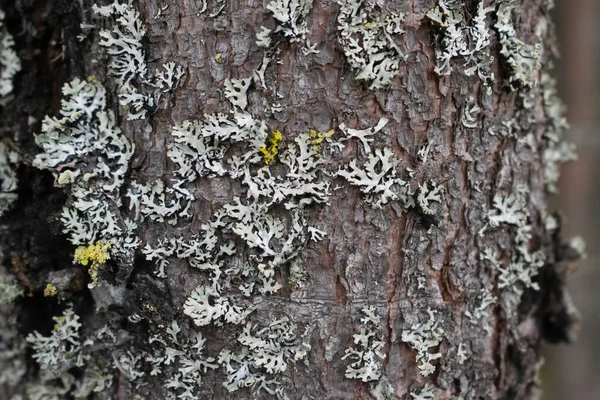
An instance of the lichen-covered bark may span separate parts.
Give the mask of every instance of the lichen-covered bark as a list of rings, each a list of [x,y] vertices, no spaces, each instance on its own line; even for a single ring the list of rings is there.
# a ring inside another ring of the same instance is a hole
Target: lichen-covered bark
[[[141,245],[132,262],[124,259],[111,260],[103,271],[104,284],[88,291],[86,270],[72,263],[74,248],[62,234],[58,214],[66,199],[65,189],[55,188],[50,174],[32,168],[42,117],[59,113],[62,84],[94,74],[113,94],[108,106],[119,113],[119,126],[135,147],[124,187],[134,181],[144,183],[173,177],[174,165],[167,155],[173,125],[232,109],[222,92],[225,78],[250,78],[261,66],[266,50],[274,55],[265,72],[266,89],[256,81],[248,92],[249,114],[267,122],[271,131],[282,131],[286,145],[303,132],[336,130],[373,128],[382,117],[389,120],[370,147],[391,149],[401,161],[395,169],[406,184],[405,198],[393,200],[381,208],[372,207],[358,189],[334,172],[368,156],[358,140],[348,140],[339,156],[324,150],[322,169],[331,171],[332,192],[327,204],[309,204],[303,211],[310,225],[328,233],[325,241],[309,242],[296,258],[277,269],[274,277],[283,287],[273,295],[254,294],[245,301],[257,307],[249,319],[263,327],[286,316],[298,326],[298,334],[308,331],[309,354],[276,376],[281,383],[280,399],[405,399],[432,383],[438,399],[524,399],[534,397],[541,340],[571,341],[577,317],[562,286],[576,252],[561,242],[560,229],[552,226],[546,194],[544,151],[548,148],[548,132],[557,128],[552,82],[547,81],[554,47],[548,6],[544,0],[520,0],[511,18],[520,42],[541,46],[541,69],[529,75],[536,83],[520,82],[503,48],[497,21],[502,2],[484,1],[492,9],[485,18],[490,34],[492,84],[463,71],[464,57],[454,57],[450,75],[436,74],[436,52],[444,50],[443,29],[426,16],[438,1],[381,2],[369,11],[404,13],[401,34],[393,37],[405,56],[387,87],[370,89],[370,83],[357,80],[339,44],[339,3],[315,0],[307,17],[308,39],[320,52],[306,55],[301,50],[306,43],[275,34],[269,51],[258,47],[255,38],[262,25],[272,30],[277,23],[261,1],[208,1],[204,12],[201,1],[158,2],[142,0],[134,3],[147,27],[147,58],[152,68],[171,60],[185,67],[187,76],[181,87],[148,118],[130,122],[118,104],[105,50],[98,45],[97,29],[81,29],[80,24],[105,24],[92,16],[90,1],[21,1],[2,3],[24,67],[16,83],[15,100],[3,110],[3,123],[22,159],[19,168],[19,203],[3,220],[4,263],[26,288],[26,295],[10,306],[18,338],[37,330],[46,335],[52,331],[55,318],[69,302],[81,319],[81,338],[91,337],[105,325],[117,336],[110,346],[97,345],[85,367],[70,365],[72,374],[80,380],[85,368],[95,364],[114,379],[112,385],[89,398],[165,398],[163,383],[178,369],[172,364],[155,378],[146,367],[144,376],[133,380],[115,362],[127,350],[134,356],[154,351],[148,337],[163,333],[176,319],[187,339],[200,330],[207,341],[204,352],[215,358],[225,346],[235,351],[241,328],[234,325],[196,327],[183,313],[183,305],[197,285],[205,283],[207,274],[174,257],[166,269],[166,278],[154,277],[155,262],[146,260],[140,248],[165,237],[193,235],[221,207],[247,191],[239,181],[222,176],[195,180],[193,218],[174,225],[146,220],[139,225]],[[362,326],[365,307],[374,307],[382,322],[375,333],[383,342],[381,376],[368,382],[345,377],[351,358],[342,359]],[[196,398],[270,398],[275,395],[243,389],[230,394],[222,384],[226,377],[222,368],[206,372]],[[424,374],[409,336],[430,320],[432,314],[439,338],[425,353],[441,355],[432,359],[433,373]],[[512,196],[520,202],[515,212],[523,214],[518,222],[492,222],[503,211],[494,203]],[[6,386],[0,398],[10,399],[39,377],[29,353],[25,378],[15,387]],[[419,200],[420,192],[441,186],[442,199],[429,214]],[[292,267],[305,270],[306,281],[301,287],[291,282]],[[58,287],[62,301],[42,296],[47,282]],[[502,272],[518,265],[526,269],[512,275],[509,285],[503,285]],[[477,2],[459,2],[468,17],[476,14]],[[536,275],[531,269],[538,255],[544,261]],[[524,283],[529,272],[539,287]]]

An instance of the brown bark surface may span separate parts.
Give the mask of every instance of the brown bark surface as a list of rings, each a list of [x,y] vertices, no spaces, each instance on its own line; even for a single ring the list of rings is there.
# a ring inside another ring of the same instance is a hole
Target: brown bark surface
[[[286,316],[300,327],[310,326],[310,354],[279,375],[285,399],[407,399],[428,383],[435,385],[439,399],[529,399],[537,389],[535,378],[543,337],[557,342],[569,339],[573,314],[563,303],[563,280],[568,268],[559,232],[549,232],[544,224],[548,211],[543,175],[544,134],[549,127],[539,86],[512,91],[502,84],[509,73],[496,32],[491,36],[492,69],[497,78],[489,96],[477,75],[469,77],[460,71],[460,59],[449,77],[436,75],[436,30],[424,14],[438,3],[428,0],[379,2],[383,11],[407,13],[398,43],[408,57],[388,88],[371,90],[348,65],[338,43],[337,3],[317,0],[308,18],[309,37],[321,52],[305,56],[297,43],[281,40],[278,57],[266,69],[267,90],[255,85],[249,92],[249,112],[283,133],[285,143],[313,128],[323,133],[344,123],[350,128],[363,129],[375,126],[382,116],[390,121],[371,146],[390,147],[401,161],[397,169],[414,190],[432,180],[443,187],[443,201],[432,218],[417,207],[405,209],[394,201],[380,209],[369,208],[358,189],[335,177],[329,205],[310,204],[305,211],[311,225],[328,232],[325,241],[308,244],[297,258],[309,277],[302,289],[290,284],[290,264],[275,272],[283,288],[273,296],[253,295],[250,301],[258,308],[250,318],[261,326]],[[85,286],[86,272],[72,264],[74,248],[63,235],[57,216],[66,199],[65,190],[53,187],[53,177],[31,166],[43,117],[59,112],[62,85],[75,77],[97,76],[112,91],[105,50],[97,46],[97,30],[79,40],[80,23],[103,25],[92,18],[90,1],[1,1],[24,68],[17,78],[14,101],[3,110],[2,127],[20,154],[18,205],[3,218],[4,262],[28,291],[9,308],[11,322],[23,337],[35,330],[48,334],[66,302],[72,303],[83,324],[82,338],[107,324],[117,335],[115,346],[94,351],[91,362],[108,369],[118,351],[149,351],[148,337],[177,320],[187,336],[200,329],[207,340],[206,351],[215,357],[224,345],[235,349],[239,326],[196,328],[182,312],[182,304],[206,274],[177,259],[171,260],[165,280],[153,276],[154,265],[138,251],[133,263],[110,261],[105,285],[90,292]],[[129,121],[121,114],[119,126],[136,147],[126,181],[149,182],[170,177],[174,169],[166,151],[174,124],[232,109],[221,92],[225,78],[247,78],[262,65],[263,50],[255,44],[260,26],[274,27],[274,20],[260,1],[207,1],[207,12],[201,12],[202,1],[184,0],[173,2],[134,1],[147,27],[147,58],[151,67],[172,60],[186,67],[184,84],[146,120]],[[536,278],[541,290],[526,289],[513,311],[504,303],[497,272],[479,258],[487,247],[497,248],[501,263],[507,263],[515,253],[515,229],[487,226],[495,195],[524,194],[532,232],[529,248],[542,251],[547,259]],[[146,220],[140,227],[141,244],[176,235],[191,235],[223,205],[245,192],[239,182],[222,177],[197,179],[192,220],[173,226]],[[363,306],[374,306],[382,317],[383,375],[378,381],[366,383],[343,376],[349,361],[341,359],[360,327]],[[539,43],[539,29],[543,31],[542,71],[548,71],[553,47],[549,16],[544,0],[521,0],[513,18],[519,39],[526,43]],[[433,309],[444,336],[440,345],[430,350],[442,354],[432,375],[420,376],[413,348],[401,340],[402,332],[427,321],[427,309]],[[133,383],[115,366],[113,386],[89,398],[166,399],[162,386],[176,368],[156,377],[148,375]],[[239,399],[275,397],[245,389],[230,394],[223,386],[223,369],[206,372],[198,398]],[[359,141],[347,141],[341,156],[322,155],[331,172],[364,156]],[[478,306],[484,288],[499,299],[486,311],[491,333],[464,315]],[[0,399],[11,399],[39,376],[35,361],[27,357],[28,368],[21,385],[4,389]],[[51,276],[70,281],[61,303],[42,294]],[[465,127],[460,120],[471,97],[481,108],[474,128]],[[425,163],[416,154],[428,143],[431,149]],[[145,319],[134,325],[126,318],[137,312]],[[514,135],[489,134],[506,130],[509,120],[513,125]],[[464,1],[464,8],[474,14],[477,2]],[[457,356],[459,344],[467,353],[463,364]],[[523,107],[523,97],[533,100],[533,107]],[[120,110],[113,91],[112,110]],[[279,111],[270,111],[275,101],[281,104]],[[495,13],[489,14],[488,23],[494,24]],[[209,16],[225,6],[215,18]]]

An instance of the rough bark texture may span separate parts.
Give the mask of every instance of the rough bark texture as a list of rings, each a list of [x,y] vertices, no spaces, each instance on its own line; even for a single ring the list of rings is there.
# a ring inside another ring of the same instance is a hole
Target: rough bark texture
[[[389,147],[402,160],[397,169],[417,197],[419,187],[432,181],[443,187],[443,200],[433,215],[392,201],[378,210],[368,206],[359,190],[336,176],[328,205],[312,204],[304,210],[310,224],[328,233],[325,241],[309,243],[295,261],[306,269],[307,282],[300,288],[290,284],[290,263],[275,271],[283,288],[269,297],[255,293],[250,300],[257,308],[250,318],[261,327],[285,316],[297,324],[299,333],[308,325],[311,349],[306,362],[289,363],[286,371],[278,376],[282,389],[280,399],[405,399],[428,383],[435,385],[437,398],[528,399],[537,391],[535,380],[543,336],[555,342],[570,339],[574,312],[564,305],[563,281],[571,249],[560,245],[560,231],[546,229],[547,206],[542,158],[549,121],[543,105],[541,85],[512,91],[504,84],[510,74],[497,34],[492,28],[490,51],[496,80],[488,96],[479,77],[462,74],[460,57],[449,76],[436,75],[436,50],[441,44],[435,27],[424,15],[438,3],[432,0],[403,2],[379,1],[381,11],[406,13],[398,43],[407,56],[388,88],[370,90],[368,83],[357,81],[340,48],[337,17],[340,6],[328,0],[315,1],[308,17],[309,37],[321,52],[304,56],[299,45],[280,37],[279,54],[266,70],[267,90],[255,84],[249,91],[249,113],[267,121],[271,130],[284,132],[285,143],[311,128],[323,133],[342,124],[357,129],[374,127],[382,116],[390,121],[375,137],[372,147]],[[62,234],[58,214],[66,200],[65,189],[54,187],[51,175],[30,166],[39,149],[33,143],[44,116],[58,114],[63,83],[94,74],[112,92],[111,109],[120,111],[107,66],[106,51],[97,45],[97,29],[78,40],[82,24],[92,23],[91,2],[18,0],[0,2],[24,67],[16,80],[15,100],[3,110],[3,129],[20,154],[18,204],[3,219],[4,263],[28,290],[10,306],[10,319],[22,338],[35,330],[47,335],[67,303],[72,303],[83,324],[79,335],[84,340],[106,324],[118,337],[113,345],[94,349],[86,366],[96,365],[115,378],[111,387],[89,398],[165,398],[163,382],[173,374],[177,366],[165,367],[163,374],[130,380],[113,362],[122,352],[152,352],[148,339],[176,319],[187,337],[199,329],[207,340],[206,352],[215,358],[225,345],[234,349],[241,328],[231,325],[196,328],[182,312],[182,306],[195,287],[206,280],[206,273],[190,267],[184,260],[172,259],[165,280],[153,276],[154,265],[138,251],[133,263],[110,260],[103,272],[106,284],[88,291],[85,270],[72,263],[74,248]],[[172,176],[173,167],[166,150],[174,124],[232,109],[221,92],[224,79],[249,77],[261,66],[264,51],[255,44],[259,26],[275,27],[273,18],[260,1],[207,1],[207,11],[202,12],[202,1],[180,0],[159,13],[163,3],[147,0],[134,2],[147,28],[147,58],[151,67],[171,60],[186,67],[185,83],[146,120],[128,121],[122,111],[118,125],[136,146],[126,181],[150,182]],[[495,249],[503,266],[516,254],[514,229],[509,226],[489,227],[495,197],[523,193],[532,237],[526,245],[545,254],[545,264],[535,278],[540,290],[525,289],[515,305],[507,303],[499,282],[499,273],[480,259],[486,247]],[[142,245],[175,235],[192,235],[220,207],[245,192],[240,182],[223,177],[197,179],[192,219],[174,226],[147,220],[139,227]],[[349,359],[341,360],[360,326],[364,306],[374,306],[380,316],[384,358],[381,378],[367,383],[344,377]],[[545,0],[520,1],[512,16],[519,40],[531,44],[543,42],[542,73],[553,56],[552,27]],[[402,340],[402,333],[428,321],[427,309],[433,309],[444,339],[429,350],[442,356],[431,362],[436,372],[426,377],[420,374],[412,347]],[[225,378],[222,368],[206,372],[196,398],[270,398],[276,395],[243,389],[230,394],[221,384]],[[347,141],[341,156],[322,155],[331,172],[365,155],[358,141]],[[12,399],[38,378],[39,370],[28,352],[27,371],[19,385],[0,390],[0,399]],[[474,324],[465,313],[478,308],[485,288],[497,299]],[[470,98],[481,108],[471,129],[461,122]],[[61,301],[42,296],[48,282],[60,288]],[[468,15],[474,15],[478,2],[463,1]],[[69,366],[73,376],[80,380],[86,367]],[[425,162],[416,153],[429,143],[431,148]],[[145,317],[139,324],[127,320],[133,313]],[[512,135],[489,134],[503,132],[510,120]],[[497,16],[492,11],[486,21],[492,26]],[[466,361],[457,356],[459,347],[465,352]],[[282,106],[272,113],[271,106],[277,102]],[[526,109],[523,98],[535,103]],[[224,5],[222,13],[209,17]]]

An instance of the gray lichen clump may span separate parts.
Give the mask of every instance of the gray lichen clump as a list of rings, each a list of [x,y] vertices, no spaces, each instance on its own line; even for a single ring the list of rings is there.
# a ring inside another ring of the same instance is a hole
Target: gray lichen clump
[[[574,158],[573,148],[561,141],[566,125],[552,78],[541,68],[543,33],[537,34],[540,43],[527,44],[515,26],[516,1],[474,2],[439,0],[431,9],[416,9],[369,0],[338,0],[324,5],[308,0],[272,0],[262,9],[263,24],[244,42],[255,66],[233,69],[223,50],[202,58],[215,75],[202,75],[194,60],[151,52],[148,30],[140,12],[128,2],[94,6],[97,65],[90,63],[92,77],[75,77],[63,85],[59,111],[45,117],[35,140],[40,150],[30,165],[50,172],[67,199],[57,220],[73,248],[73,264],[36,279],[48,284],[44,295],[64,301],[62,314],[53,314],[54,328],[32,331],[21,346],[16,332],[0,330],[8,345],[0,348],[0,359],[16,378],[24,374],[25,345],[41,370],[16,399],[57,399],[61,396],[107,398],[118,389],[139,397],[157,389],[157,398],[196,400],[215,391],[226,396],[301,398],[292,391],[311,369],[339,375],[347,395],[361,385],[376,398],[457,399],[482,390],[492,399],[495,362],[485,351],[499,323],[518,342],[523,316],[518,308],[526,294],[544,289],[537,279],[556,260],[544,236],[554,231],[542,200],[531,201],[537,187],[555,191],[560,163]],[[218,0],[209,13],[205,1],[197,12],[167,17],[169,6],[160,6],[154,19],[164,19],[178,41],[186,32],[186,24],[202,23],[221,33],[233,5]],[[339,75],[337,98],[314,110],[309,119],[299,118],[310,86]],[[1,212],[8,210],[16,189],[15,156],[3,143],[0,147]],[[80,307],[58,275],[85,267],[95,311]],[[29,282],[0,270],[0,303],[18,302]],[[7,89],[18,67],[10,40],[3,40],[2,87]],[[214,97],[185,85],[200,78],[210,82]],[[194,51],[225,47],[198,30],[202,42]],[[422,45],[431,53],[431,71],[409,66],[423,59]],[[505,121],[498,121],[497,97],[512,105]],[[452,100],[434,104],[425,92],[433,87],[427,80],[435,80],[435,94]],[[333,47],[340,57],[334,74],[325,67]],[[421,26],[436,39],[432,46],[416,34]],[[318,18],[321,7],[331,7],[329,26]],[[486,166],[487,153],[493,153],[502,169]],[[522,174],[511,171],[512,162],[534,169]],[[331,391],[325,383],[312,394],[325,398]],[[483,366],[482,382],[470,370],[471,364]],[[294,105],[282,93],[294,86]],[[189,112],[200,97],[202,113]],[[454,79],[473,86],[453,88]],[[176,53],[194,46],[180,43]],[[289,70],[297,62],[297,77]],[[523,176],[541,177],[530,183]]]
[[[0,106],[4,106],[10,101],[14,86],[13,80],[15,76],[21,69],[21,62],[14,48],[15,44],[13,36],[7,32],[4,21],[5,17],[5,13],[0,8]]]

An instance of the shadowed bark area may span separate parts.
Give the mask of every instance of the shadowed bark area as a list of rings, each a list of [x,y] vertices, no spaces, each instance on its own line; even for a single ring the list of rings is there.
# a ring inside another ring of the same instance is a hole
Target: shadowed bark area
[[[142,246],[172,237],[192,236],[221,208],[248,191],[239,181],[225,176],[195,179],[192,190],[196,199],[190,209],[191,219],[172,224],[146,220],[139,227],[140,244],[132,263],[120,258],[108,261],[102,272],[103,286],[88,290],[86,269],[72,263],[74,248],[62,233],[58,216],[66,198],[65,189],[54,187],[52,176],[31,166],[38,149],[33,140],[44,116],[58,114],[63,83],[93,75],[107,87],[110,107],[118,114],[119,126],[135,147],[122,193],[134,182],[170,181],[176,169],[167,153],[173,125],[232,109],[222,90],[226,78],[249,78],[261,67],[266,50],[274,57],[264,72],[266,88],[255,82],[248,91],[248,113],[266,122],[271,131],[283,131],[283,145],[311,129],[342,136],[341,123],[349,129],[371,129],[383,118],[390,120],[369,145],[375,149],[388,148],[401,160],[396,169],[408,188],[405,203],[393,200],[378,210],[366,203],[364,194],[335,173],[353,161],[368,157],[359,140],[345,140],[343,152],[335,154],[323,143],[322,169],[332,188],[327,204],[310,204],[302,211],[310,225],[328,233],[322,242],[308,242],[298,256],[275,271],[275,278],[283,287],[273,295],[254,294],[248,299],[232,295],[256,306],[249,320],[262,327],[287,317],[308,335],[309,354],[273,378],[282,382],[277,395],[245,388],[230,394],[222,384],[227,379],[223,368],[207,371],[194,395],[198,398],[233,399],[407,399],[431,383],[439,399],[529,399],[535,395],[541,341],[546,337],[553,342],[572,340],[576,316],[562,285],[577,254],[561,242],[560,229],[549,227],[543,161],[551,118],[547,110],[549,85],[541,77],[550,71],[554,41],[546,0],[520,0],[511,15],[518,39],[527,44],[541,43],[541,70],[534,71],[536,86],[510,88],[507,83],[513,73],[496,28],[498,2],[484,2],[495,9],[485,17],[490,33],[491,70],[496,78],[489,91],[477,74],[467,76],[461,56],[452,60],[452,72],[445,77],[436,73],[436,51],[443,49],[443,29],[425,15],[438,4],[434,1],[378,2],[381,13],[404,13],[403,31],[394,41],[406,56],[388,87],[371,90],[369,82],[357,80],[339,44],[339,3],[315,0],[307,17],[308,37],[320,52],[305,56],[301,45],[275,33],[269,51],[256,46],[256,35],[263,25],[273,30],[277,23],[261,1],[208,1],[206,12],[201,1],[160,2],[141,0],[134,4],[147,28],[147,59],[151,68],[171,60],[186,68],[185,82],[145,120],[129,121],[118,101],[105,50],[98,46],[98,29],[81,29],[80,24],[103,27],[104,20],[92,18],[91,2],[17,0],[0,2],[23,63],[12,103],[4,109],[2,123],[20,155],[18,204],[3,218],[2,241],[5,263],[27,291],[8,310],[21,338],[36,330],[49,335],[57,317],[70,302],[81,319],[81,342],[106,325],[116,336],[111,346],[96,345],[83,366],[70,364],[69,371],[78,383],[92,365],[113,378],[112,385],[86,398],[168,399],[163,385],[179,368],[169,364],[155,377],[148,362],[137,365],[145,375],[133,380],[116,361],[123,353],[150,354],[156,349],[149,339],[177,320],[186,339],[201,331],[206,340],[205,353],[215,358],[225,346],[235,351],[242,327],[234,325],[196,327],[183,313],[183,305],[194,288],[207,282],[207,273],[190,267],[186,260],[172,258],[163,279],[154,276],[155,262],[144,257]],[[384,358],[379,379],[366,382],[344,376],[351,359],[342,359],[364,322],[363,308],[374,307],[382,322],[377,330]],[[425,352],[442,356],[432,358],[433,373],[423,377],[414,348],[404,336],[433,319],[441,336]],[[502,272],[517,264],[528,266],[534,253],[543,255],[543,265],[532,278],[540,288],[527,287],[521,277],[504,286]],[[520,226],[489,222],[501,212],[493,201],[511,196],[522,202]],[[27,385],[39,379],[39,370],[29,351],[24,379],[17,386],[6,386],[0,400],[25,393]],[[442,198],[430,213],[421,202],[420,195],[441,186]],[[42,296],[49,281],[59,287],[61,301]],[[306,281],[302,287],[292,283],[293,267],[305,270]],[[461,5],[470,22],[479,2],[465,1]],[[272,211],[290,225],[284,206]],[[123,216],[131,215],[125,204],[120,207]],[[493,248],[493,262],[483,256]],[[483,308],[484,295],[494,299]],[[235,239],[241,254],[245,242]],[[528,228],[524,243],[517,237]]]

